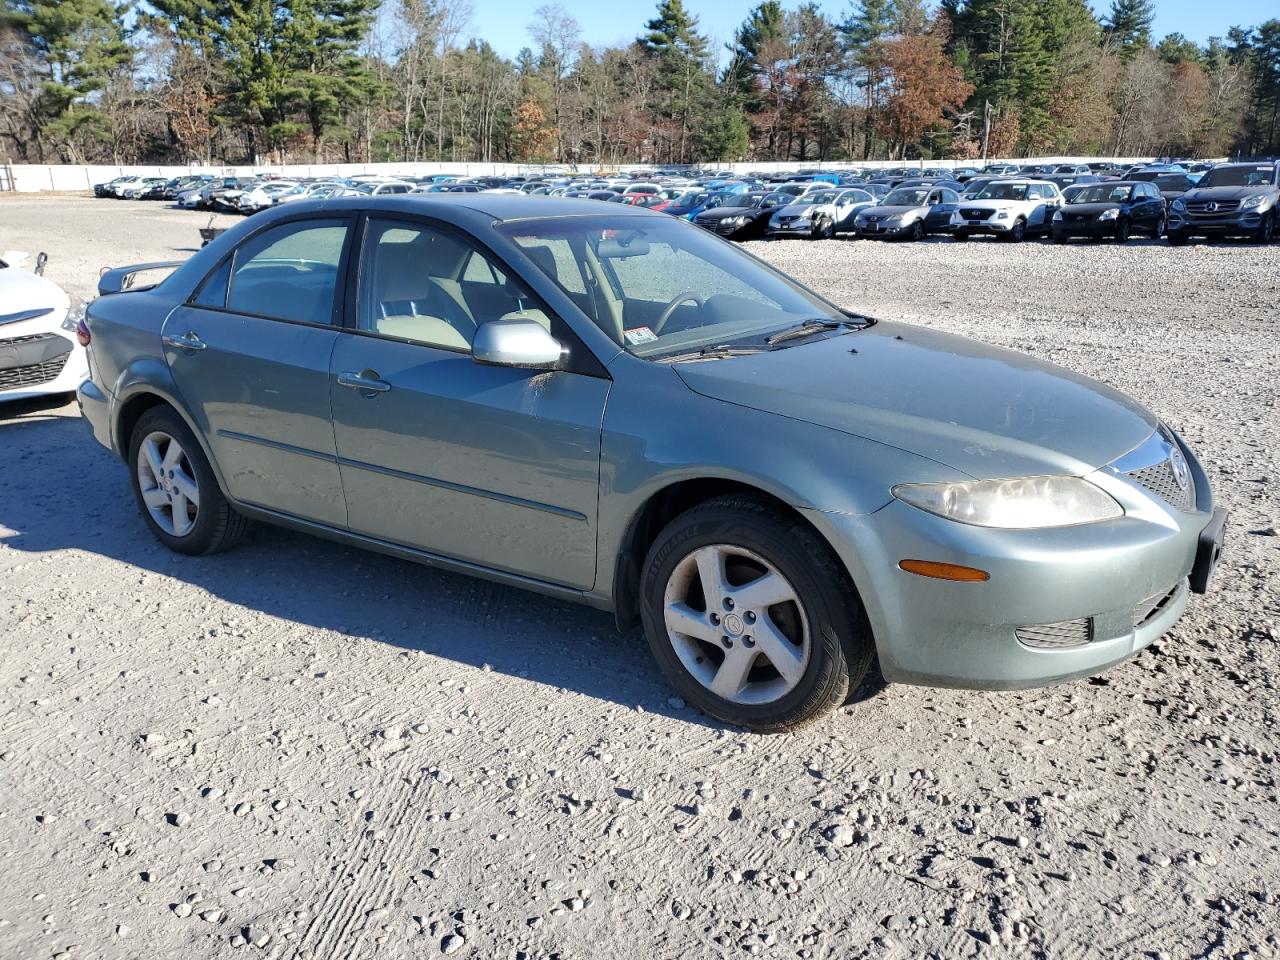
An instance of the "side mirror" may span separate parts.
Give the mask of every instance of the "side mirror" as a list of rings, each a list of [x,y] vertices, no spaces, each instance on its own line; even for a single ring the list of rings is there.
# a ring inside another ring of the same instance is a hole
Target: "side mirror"
[[[472,342],[472,358],[479,364],[538,370],[553,370],[561,368],[566,352],[563,347],[538,320],[526,315],[510,314],[500,319],[482,323],[478,326]]]

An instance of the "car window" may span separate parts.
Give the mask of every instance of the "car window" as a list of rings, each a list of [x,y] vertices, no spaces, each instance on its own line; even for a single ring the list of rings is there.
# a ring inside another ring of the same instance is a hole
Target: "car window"
[[[194,305],[220,309],[224,309],[226,305],[228,285],[232,266],[232,257],[227,257],[220,266],[203,281],[190,301]]]
[[[566,243],[575,260],[593,278],[591,297],[571,296],[602,331],[635,355],[653,357],[745,338],[756,338],[806,319],[842,316],[837,309],[749,256],[704,231],[670,218],[629,218],[624,226],[615,218],[578,217],[519,220],[499,229],[528,253],[557,240]],[[563,273],[540,261],[543,271],[569,293]]]
[[[237,249],[226,304],[228,310],[256,316],[320,324],[334,323],[339,264],[348,230],[346,221],[324,220],[304,220],[279,225],[254,236]]]
[[[941,201],[944,203],[956,203],[959,199],[959,195],[954,190],[948,189],[943,189],[941,192]]]
[[[478,324],[525,311],[550,327],[545,313],[535,308],[529,290],[491,260],[485,252],[453,233],[428,225],[370,217],[362,247],[358,295],[357,322],[361,330],[427,345],[455,350],[468,350]]]

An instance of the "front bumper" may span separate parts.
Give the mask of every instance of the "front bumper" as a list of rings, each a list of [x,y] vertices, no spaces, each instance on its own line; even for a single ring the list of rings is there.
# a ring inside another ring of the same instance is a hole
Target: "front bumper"
[[[874,223],[861,223],[855,225],[854,232],[858,237],[873,238],[898,238],[907,236],[914,225],[914,221],[910,224],[888,224],[884,222]]]
[[[1063,237],[1110,238],[1116,236],[1118,219],[1100,220],[1096,219],[1081,221],[1054,221],[1051,228],[1054,237]]]
[[[1220,546],[1225,513],[1213,511],[1208,481],[1198,464],[1188,458],[1199,500],[1191,511],[1181,512],[1126,478],[1102,471],[1092,477],[1123,505],[1127,515],[1111,522],[1042,530],[1015,531],[980,528],[943,519],[895,500],[872,514],[860,516],[804,511],[835,547],[858,586],[874,632],[883,676],[889,681],[976,689],[1015,689],[1041,686],[1094,674],[1139,652],[1172,627],[1184,611],[1192,587],[1204,587]],[[991,574],[985,583],[966,583],[925,578],[899,569],[902,559],[931,560],[978,568]],[[1022,639],[1034,628],[1053,628],[1072,623],[1087,623],[1087,639],[1070,646],[1040,647]]]
[[[770,222],[767,229],[768,236],[795,236],[808,237],[812,235],[813,231],[812,221],[804,220],[785,223]]]
[[[1010,232],[1017,218],[1012,218],[1001,220],[990,219],[978,220],[964,219],[958,220],[953,218],[950,225],[952,232],[963,232],[970,235],[977,234],[1004,234]]]
[[[1167,232],[1190,236],[1252,236],[1261,230],[1263,217],[1270,212],[1270,208],[1241,211],[1218,217],[1195,215],[1171,210],[1168,215],[1167,224]]]
[[[72,338],[74,334],[51,325],[47,317],[0,327],[0,402],[71,393],[88,374],[87,353]]]

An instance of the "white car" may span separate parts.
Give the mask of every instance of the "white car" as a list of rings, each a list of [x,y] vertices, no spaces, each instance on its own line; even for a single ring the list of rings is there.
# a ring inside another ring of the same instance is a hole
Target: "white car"
[[[963,241],[976,234],[992,234],[1016,243],[1026,236],[1051,230],[1053,213],[1063,204],[1062,194],[1057,186],[1051,182],[1028,179],[1012,179],[990,182],[975,198],[963,200],[950,218],[955,240]]]
[[[140,187],[144,184],[144,178],[140,176],[130,176],[113,181],[104,189],[107,194],[116,198],[123,198],[126,191]]]
[[[285,194],[299,186],[296,182],[288,181],[268,181],[259,183],[242,193],[237,199],[237,205],[241,212],[248,214],[273,206]]]
[[[87,353],[78,337],[78,327],[84,315],[84,303],[41,275],[22,268],[28,259],[26,254],[4,253],[0,258],[0,402],[74,392],[88,375]]]
[[[840,232],[853,230],[857,213],[877,204],[875,197],[867,191],[855,188],[847,189],[830,188],[808,192],[791,203],[778,209],[771,215],[767,229],[769,236],[801,236],[815,239],[830,238]]]

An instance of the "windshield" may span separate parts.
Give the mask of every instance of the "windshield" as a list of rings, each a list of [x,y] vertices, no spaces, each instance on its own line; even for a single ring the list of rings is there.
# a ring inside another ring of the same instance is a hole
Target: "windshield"
[[[768,335],[810,319],[843,321],[848,318],[836,307],[747,254],[707,232],[675,219],[648,219],[595,216],[516,221],[500,228],[609,337],[634,355],[651,359],[725,345],[762,347]]]
[[[1067,198],[1067,203],[1084,203],[1125,202],[1131,197],[1132,187],[1126,186],[1116,186],[1105,184],[1096,184],[1079,188],[1071,193]]]
[[[1274,183],[1275,167],[1268,165],[1230,166],[1215,168],[1206,173],[1198,183],[1197,187],[1248,186],[1264,186]]]
[[[883,206],[924,206],[930,192],[928,188],[918,188],[914,189],[895,189],[883,200]]]
[[[984,188],[978,195],[977,199],[984,200],[1022,200],[1026,197],[1027,185],[993,183]]]

